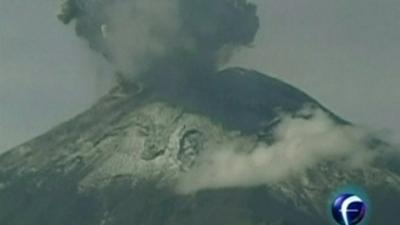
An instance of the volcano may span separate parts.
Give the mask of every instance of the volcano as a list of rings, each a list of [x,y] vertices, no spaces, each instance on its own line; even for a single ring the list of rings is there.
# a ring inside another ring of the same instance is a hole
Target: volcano
[[[238,68],[231,68],[219,72],[205,81],[200,81],[190,91],[183,93],[167,88],[152,90],[132,83],[121,78],[112,90],[88,110],[42,135],[3,154],[0,158],[0,224],[5,225],[211,225],[318,225],[332,223],[328,213],[330,196],[336,189],[347,184],[356,184],[365,188],[373,205],[368,224],[397,225],[397,214],[400,197],[400,179],[398,167],[388,159],[381,158],[368,167],[352,170],[339,169],[335,163],[322,163],[307,170],[304,174],[280,182],[250,187],[235,187],[204,190],[187,194],[178,193],[174,190],[175,178],[194,167],[200,154],[206,150],[208,143],[223,140],[243,140],[243,151],[251,151],[253,142],[260,140],[275,142],[269,133],[279,122],[280,113],[294,114],[307,104],[325,111],[339,126],[353,126],[329,111],[303,92],[279,80],[257,72]],[[369,144],[374,147],[386,144],[375,139]]]

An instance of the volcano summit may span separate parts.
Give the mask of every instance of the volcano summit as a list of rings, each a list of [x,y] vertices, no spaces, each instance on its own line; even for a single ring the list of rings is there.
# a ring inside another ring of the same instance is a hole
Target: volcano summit
[[[73,23],[79,36],[89,43],[91,48],[105,57],[116,68],[116,82],[113,88],[88,110],[61,124],[44,134],[12,149],[0,156],[0,224],[5,225],[252,225],[318,225],[332,223],[328,211],[333,193],[348,187],[362,187],[375,207],[369,219],[371,224],[398,225],[397,207],[400,200],[400,170],[398,154],[392,147],[369,132],[342,119],[300,90],[279,80],[258,72],[241,68],[219,69],[238,48],[251,45],[258,28],[257,7],[246,0],[89,0],[68,0],[63,3],[59,19],[65,23]]]

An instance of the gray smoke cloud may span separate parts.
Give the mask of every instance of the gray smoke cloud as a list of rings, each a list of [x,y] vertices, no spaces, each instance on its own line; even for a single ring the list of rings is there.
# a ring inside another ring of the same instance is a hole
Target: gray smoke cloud
[[[153,75],[160,76],[160,70],[164,76],[174,77],[207,75],[216,70],[220,64],[225,62],[229,59],[232,52],[239,47],[251,45],[259,26],[259,21],[256,12],[256,6],[245,0],[102,0],[65,0],[62,5],[58,18],[66,24],[74,21],[77,35],[87,40],[91,48],[105,56],[115,66],[116,70],[133,79],[148,79]]]
[[[357,169],[367,165],[375,158],[376,154],[368,145],[369,133],[364,129],[348,125],[340,125],[334,121],[322,110],[311,111],[308,109],[301,113],[307,117],[294,117],[289,115],[283,116],[281,121],[275,129],[273,134],[276,140],[273,144],[269,144],[263,141],[259,141],[251,152],[244,152],[240,149],[244,145],[238,140],[222,143],[203,153],[200,157],[197,166],[182,175],[179,179],[177,187],[178,192],[184,194],[192,193],[202,190],[235,187],[248,187],[276,183],[298,175],[322,163],[331,161],[340,162],[343,168]]]

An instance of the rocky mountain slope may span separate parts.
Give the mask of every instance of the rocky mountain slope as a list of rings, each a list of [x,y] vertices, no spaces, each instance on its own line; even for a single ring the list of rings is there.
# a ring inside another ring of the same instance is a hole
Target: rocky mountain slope
[[[349,124],[321,106],[313,99],[299,90],[278,80],[259,73],[238,68],[223,70],[211,78],[198,80],[191,91],[171,88],[158,88],[152,89],[135,85],[123,80],[109,93],[88,110],[42,135],[3,154],[0,158],[0,224],[5,225],[226,225],[311,225],[331,224],[327,211],[330,198],[337,188],[351,183],[364,187],[373,203],[369,224],[378,225],[396,225],[397,212],[400,199],[400,177],[396,163],[390,164],[381,157],[370,166],[354,170],[341,169],[334,162],[318,164],[301,175],[277,183],[248,187],[223,188],[186,194],[179,193],[175,190],[176,180],[196,165],[199,155],[214,143],[240,141],[242,151],[252,151],[256,141],[275,142],[270,134],[274,126],[279,123],[279,116],[282,112],[295,113],[306,105],[312,105],[325,111],[337,123],[344,126]],[[370,144],[376,146],[384,144],[374,139]]]

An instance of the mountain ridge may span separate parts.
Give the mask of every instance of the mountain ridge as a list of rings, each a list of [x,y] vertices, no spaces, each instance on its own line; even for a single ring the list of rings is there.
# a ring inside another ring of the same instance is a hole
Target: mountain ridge
[[[0,156],[0,223],[7,225],[68,225],[72,224],[89,225],[123,225],[127,224],[144,225],[194,225],[206,223],[212,225],[269,225],[274,224],[299,225],[328,224],[329,220],[322,207],[336,188],[352,183],[366,186],[375,200],[385,202],[385,210],[393,208],[400,197],[399,190],[400,178],[396,173],[386,168],[369,167],[354,171],[341,170],[336,164],[323,163],[299,176],[283,182],[253,187],[238,187],[207,190],[182,195],[173,190],[177,178],[193,167],[200,153],[217,143],[239,141],[241,150],[245,152],[254,149],[256,139],[265,139],[265,133],[272,129],[269,125],[283,112],[293,114],[308,104],[326,110],[306,94],[278,80],[253,71],[235,68],[224,70],[184,95],[177,94],[168,89],[149,89],[135,85],[132,93],[125,90],[133,86],[118,86],[90,109],[33,140],[17,147]],[[375,222],[395,215],[379,209],[379,216],[370,220]],[[388,203],[386,197],[393,195],[393,201]],[[386,224],[396,224],[388,218]],[[347,125],[341,120],[337,120],[338,124]]]

